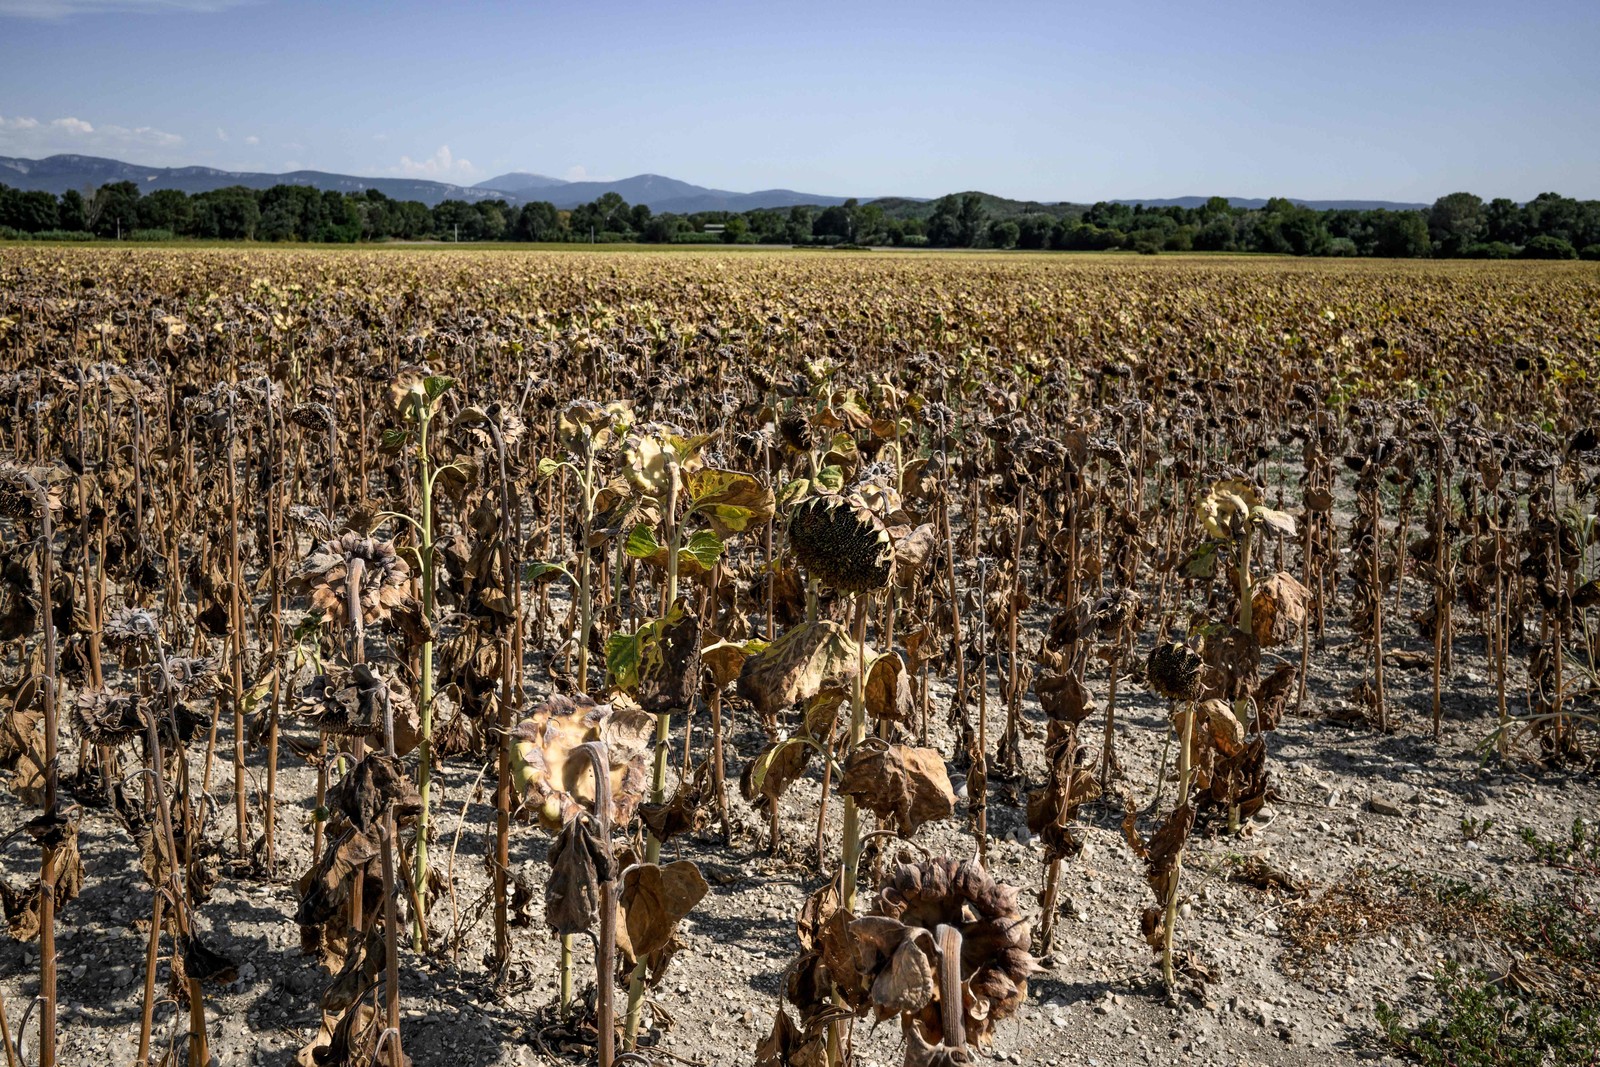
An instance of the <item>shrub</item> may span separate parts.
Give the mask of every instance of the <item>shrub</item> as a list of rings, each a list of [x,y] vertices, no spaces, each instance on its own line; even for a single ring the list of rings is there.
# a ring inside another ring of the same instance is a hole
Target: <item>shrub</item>
[[[1577,258],[1577,253],[1569,241],[1548,235],[1540,235],[1529,240],[1522,250],[1521,258],[1530,259],[1563,260]]]
[[[132,241],[146,241],[151,242],[172,240],[175,234],[169,229],[141,229],[130,232],[128,239]]]
[[[1463,253],[1470,258],[1501,260],[1513,258],[1516,250],[1509,243],[1498,241],[1470,245]]]
[[[1579,258],[1588,261],[1600,261],[1600,243],[1594,243],[1586,246],[1579,251]]]
[[[47,230],[31,234],[32,239],[43,241],[58,241],[89,242],[95,240],[95,236],[91,233],[85,231]]]

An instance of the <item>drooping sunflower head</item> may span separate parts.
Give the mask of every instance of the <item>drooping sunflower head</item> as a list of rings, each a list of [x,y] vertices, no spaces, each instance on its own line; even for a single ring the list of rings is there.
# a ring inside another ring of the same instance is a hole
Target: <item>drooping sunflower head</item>
[[[320,610],[337,625],[345,624],[349,617],[350,575],[359,559],[360,573],[357,594],[365,626],[381,622],[406,601],[410,575],[409,565],[397,553],[393,543],[348,532],[322,546],[306,559],[296,579],[298,588],[309,592],[312,607]]]
[[[821,495],[806,499],[796,506],[789,521],[789,539],[798,560],[809,574],[831,587],[844,592],[865,592],[883,588],[890,580],[894,558],[892,542],[884,521],[855,493],[849,496]]]
[[[1176,700],[1193,700],[1199,696],[1203,661],[1199,654],[1182,642],[1169,641],[1158,644],[1152,651],[1146,663],[1146,680],[1152,690],[1169,699]]]

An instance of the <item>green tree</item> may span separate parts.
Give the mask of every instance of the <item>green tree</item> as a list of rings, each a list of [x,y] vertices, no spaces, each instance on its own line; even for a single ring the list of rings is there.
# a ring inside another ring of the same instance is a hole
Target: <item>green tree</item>
[[[197,195],[191,199],[194,212],[194,231],[197,236],[229,240],[254,239],[261,220],[260,208],[253,190],[240,186],[232,186]]]
[[[1419,211],[1392,211],[1380,210],[1374,212],[1375,218],[1373,222],[1375,254],[1382,257],[1411,258],[1427,256],[1432,250],[1426,218]]]
[[[1034,212],[1025,214],[1017,221],[1018,233],[1016,244],[1023,249],[1043,249],[1049,247],[1056,220],[1048,214]]]
[[[545,201],[536,201],[523,205],[514,223],[512,233],[513,239],[525,241],[553,241],[559,239],[561,227],[560,216],[552,203]]]
[[[87,227],[87,204],[83,195],[77,190],[68,189],[61,197],[58,209],[58,224],[61,229],[76,232],[84,231]]]
[[[8,226],[25,232],[34,233],[59,228],[59,212],[56,197],[47,191],[22,191],[7,189],[4,198],[0,202],[0,225]]]
[[[140,190],[134,182],[125,181],[101,185],[93,197],[88,214],[89,228],[98,236],[117,236],[136,228],[138,220],[138,202],[140,198]]]
[[[1529,239],[1522,249],[1521,258],[1528,259],[1555,260],[1568,260],[1577,258],[1578,254],[1570,242],[1562,238],[1546,234],[1542,234]]]
[[[153,192],[140,200],[137,207],[138,223],[139,228],[168,230],[176,233],[186,233],[190,227],[193,211],[189,196],[182,191],[166,189]]]
[[[1485,212],[1486,239],[1490,242],[1498,242],[1514,245],[1520,245],[1527,235],[1526,215],[1522,206],[1507,198],[1496,198],[1487,205]]]
[[[853,237],[854,229],[851,209],[846,205],[832,205],[824,209],[814,220],[812,224],[813,233],[820,236],[849,240]]]
[[[1482,199],[1468,192],[1457,192],[1438,198],[1429,210],[1427,218],[1429,233],[1436,254],[1448,257],[1459,257],[1485,235],[1485,209]]]
[[[1017,245],[1020,234],[1020,226],[1016,221],[1008,219],[999,219],[990,223],[987,229],[987,236],[989,244],[993,247],[1003,249],[1013,248]]]
[[[786,225],[785,235],[791,243],[801,244],[810,241],[814,234],[813,211],[809,206],[797,205],[790,208]]]

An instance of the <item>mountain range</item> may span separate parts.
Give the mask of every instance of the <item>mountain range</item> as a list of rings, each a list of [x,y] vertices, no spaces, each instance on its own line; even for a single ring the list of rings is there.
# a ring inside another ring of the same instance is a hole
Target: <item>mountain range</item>
[[[24,190],[41,190],[59,194],[71,189],[92,189],[109,182],[132,181],[145,193],[168,188],[194,194],[234,185],[263,190],[279,184],[305,185],[352,194],[375,189],[394,199],[420,201],[432,206],[448,199],[471,201],[502,199],[514,204],[547,199],[560,209],[571,209],[614,191],[630,204],[647,204],[653,211],[681,213],[720,210],[736,212],[803,205],[827,206],[842,203],[847,198],[779,189],[742,193],[709,188],[658,175],[644,174],[615,181],[568,181],[526,172],[513,172],[469,186],[429,180],[397,177],[363,177],[302,169],[280,174],[221,170],[207,167],[147,167],[107,158],[78,155],[54,155],[40,160],[0,156],[0,182]]]
[[[514,204],[543,200],[567,210],[614,192],[630,204],[646,204],[656,213],[735,212],[802,205],[829,206],[844,203],[845,197],[778,189],[741,193],[705,187],[661,175],[644,174],[613,181],[568,181],[530,172],[510,172],[467,186],[430,180],[399,177],[363,177],[311,170],[274,173],[230,171],[206,167],[148,167],[102,157],[57,154],[40,160],[0,156],[0,183],[25,190],[40,190],[59,194],[71,189],[92,189],[109,182],[132,181],[145,193],[169,188],[192,194],[238,185],[260,190],[284,183],[355,194],[372,188],[397,200],[416,200],[432,206],[450,198],[472,202],[499,198]],[[1003,215],[1042,210],[1057,215],[1075,206],[1065,201],[1051,205],[985,196],[987,207]],[[1294,201],[1315,209],[1418,209],[1427,204],[1345,200]],[[890,214],[926,212],[927,201],[917,198],[862,198],[863,202],[875,199]],[[1116,203],[1192,207],[1202,206],[1208,198],[1194,196],[1160,200],[1121,200]],[[1264,199],[1228,198],[1235,207],[1258,208],[1266,204]]]

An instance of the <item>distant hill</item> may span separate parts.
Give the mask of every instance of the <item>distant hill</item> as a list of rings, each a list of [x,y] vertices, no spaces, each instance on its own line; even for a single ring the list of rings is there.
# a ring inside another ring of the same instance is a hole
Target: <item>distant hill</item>
[[[1065,202],[1048,203],[1015,200],[977,191],[984,211],[992,218],[1009,218],[1032,213],[1046,214],[1055,217],[1076,217],[1082,214],[1088,205]],[[897,197],[881,197],[869,202],[882,208],[887,217],[907,219],[927,219],[934,213],[937,201],[917,198]],[[964,197],[967,193],[956,193],[956,198]]]
[[[260,190],[280,184],[304,185],[355,194],[373,188],[397,200],[418,200],[432,206],[446,199],[479,200],[502,198],[503,194],[448,183],[406,178],[370,178],[307,170],[277,174],[227,171],[206,167],[150,168],[103,157],[59,155],[37,160],[0,156],[0,182],[23,190],[41,190],[59,194],[71,189],[95,188],[106,183],[132,181],[145,193],[167,188],[192,194],[238,185]]]
[[[433,206],[446,199],[473,201],[503,199],[515,204],[533,200],[549,200],[562,209],[570,209],[615,191],[630,204],[646,204],[655,212],[742,211],[803,205],[825,206],[842,203],[846,198],[781,189],[742,193],[713,189],[658,175],[644,174],[615,181],[569,182],[530,172],[510,172],[470,186],[412,178],[364,177],[308,170],[278,174],[229,171],[206,167],[148,167],[107,158],[77,155],[57,155],[38,160],[0,156],[0,183],[26,190],[42,190],[56,193],[130,180],[146,193],[169,188],[193,194],[236,185],[260,190],[279,184],[295,184],[353,194],[374,188],[398,200],[416,200]]]
[[[520,194],[540,190],[551,189],[571,184],[565,180],[529,172],[510,172],[475,184],[472,188],[498,192]]]
[[[747,193],[715,189],[656,174],[643,174],[613,181],[567,181],[532,172],[510,172],[467,186],[429,180],[394,177],[364,177],[309,170],[285,173],[237,172],[205,167],[148,167],[108,158],[78,155],[57,155],[37,160],[0,156],[0,183],[26,190],[43,190],[58,194],[120,181],[133,181],[145,193],[169,188],[193,194],[236,185],[262,190],[281,183],[352,193],[375,189],[397,200],[416,200],[432,206],[450,198],[473,202],[499,198],[515,204],[544,199],[565,211],[614,191],[630,204],[646,204],[656,213],[739,212],[807,205],[822,207],[840,204],[847,198],[777,188]],[[1080,216],[1089,205],[1064,201],[1052,203],[1015,200],[979,192],[983,208],[991,218],[1007,218],[1035,212],[1064,218]],[[878,205],[891,218],[929,218],[936,201],[907,197],[861,198],[862,202]],[[1294,200],[1316,210],[1422,209],[1429,205],[1375,200]],[[1208,197],[1191,196],[1165,199],[1117,200],[1120,205],[1203,207]],[[1268,202],[1263,199],[1228,198],[1234,207],[1259,209]]]
[[[829,206],[843,203],[846,198],[784,190],[769,190],[750,193],[740,193],[714,189],[659,175],[643,174],[621,180],[573,182],[527,194],[530,198],[548,200],[560,209],[569,209],[591,202],[608,193],[616,193],[629,204],[647,204],[653,212],[685,214],[708,211],[740,212],[762,208],[781,208],[799,205]]]
[[[1318,211],[1339,210],[1419,210],[1428,208],[1430,204],[1376,200],[1304,200],[1291,198],[1293,203]],[[1110,201],[1114,203],[1150,207],[1179,207],[1192,209],[1204,206],[1210,198],[1197,195],[1163,199],[1127,199]],[[1268,202],[1265,198],[1249,198],[1227,197],[1229,204],[1235,208],[1258,209],[1265,207]]]

